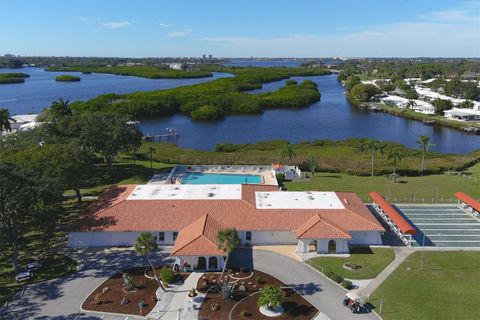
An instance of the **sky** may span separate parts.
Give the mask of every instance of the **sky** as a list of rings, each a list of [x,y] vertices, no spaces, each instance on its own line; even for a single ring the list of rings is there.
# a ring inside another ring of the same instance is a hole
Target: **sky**
[[[55,56],[177,57],[197,57],[203,54],[211,54],[215,57],[445,57],[480,57],[480,1],[414,0],[325,0],[244,0],[240,1],[212,0],[25,0],[0,0],[0,54]]]

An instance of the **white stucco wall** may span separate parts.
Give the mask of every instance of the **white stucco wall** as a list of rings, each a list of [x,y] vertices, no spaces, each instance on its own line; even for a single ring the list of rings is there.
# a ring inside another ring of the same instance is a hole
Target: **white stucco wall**
[[[324,254],[328,254],[328,241],[333,240],[336,242],[336,252],[334,252],[338,254],[345,253],[349,252],[348,244],[347,240],[343,239],[300,239],[297,244],[297,252],[302,253],[309,252],[309,245],[312,240],[317,240],[317,253]]]
[[[297,240],[294,232],[288,231],[252,231],[252,238],[250,242],[251,245],[260,245],[281,244],[296,244]],[[246,243],[245,238],[245,232],[244,232],[240,236],[243,245]]]
[[[353,239],[349,240],[349,244],[362,245],[382,245],[381,234],[379,231],[351,231],[350,234],[352,238]]]
[[[69,234],[67,246],[72,247],[84,247],[107,246],[133,246],[140,232],[73,232]]]
[[[224,258],[221,256],[202,256],[207,259],[206,260],[207,268],[206,270],[221,270],[223,268],[224,264]],[[175,263],[180,269],[181,270],[183,266],[184,262],[188,262],[193,268],[197,268],[198,258],[198,256],[185,256],[183,257],[176,257],[175,259]],[[217,260],[217,267],[216,269],[212,269],[212,268],[209,263],[210,257],[215,257]]]

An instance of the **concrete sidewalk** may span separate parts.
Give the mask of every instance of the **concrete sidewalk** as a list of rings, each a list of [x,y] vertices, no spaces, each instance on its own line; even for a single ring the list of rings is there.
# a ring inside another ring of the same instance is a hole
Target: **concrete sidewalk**
[[[359,295],[365,298],[368,298],[386,279],[390,275],[409,255],[415,251],[412,247],[393,247],[395,254],[395,259],[373,279],[364,287],[358,291]]]

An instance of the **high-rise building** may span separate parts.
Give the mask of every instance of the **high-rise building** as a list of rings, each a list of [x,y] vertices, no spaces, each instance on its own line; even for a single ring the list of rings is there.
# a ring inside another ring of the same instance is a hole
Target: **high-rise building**
[[[212,59],[212,55],[210,54],[209,53],[208,59],[211,60]]]
[[[204,59],[206,59],[206,55],[204,53],[202,56],[202,59],[206,60]]]

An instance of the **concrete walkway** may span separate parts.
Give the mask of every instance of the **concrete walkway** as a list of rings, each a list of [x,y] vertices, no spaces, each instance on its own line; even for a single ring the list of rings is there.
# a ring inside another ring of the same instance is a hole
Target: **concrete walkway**
[[[367,285],[359,289],[358,294],[364,298],[368,298],[386,279],[410,254],[414,252],[415,250],[409,247],[394,247],[393,249],[395,253],[395,259],[373,279],[371,279]]]
[[[230,260],[232,266],[252,268],[270,274],[294,289],[321,312],[323,318],[338,319],[379,319],[374,313],[364,314],[352,314],[349,309],[342,305],[342,301],[347,291],[331,281],[309,266],[282,255],[269,251],[246,249],[241,249],[234,252]]]
[[[199,280],[203,275],[203,273],[192,272],[182,285],[173,290],[168,292],[168,293],[172,292],[173,294],[167,308],[165,312],[158,317],[153,318],[156,319],[168,320],[189,319],[198,319],[198,308],[193,308],[194,304],[199,306],[203,298],[200,296],[196,296],[192,303],[189,298],[188,300],[187,294],[189,290],[196,287]],[[180,318],[180,314],[182,314],[182,318]]]

